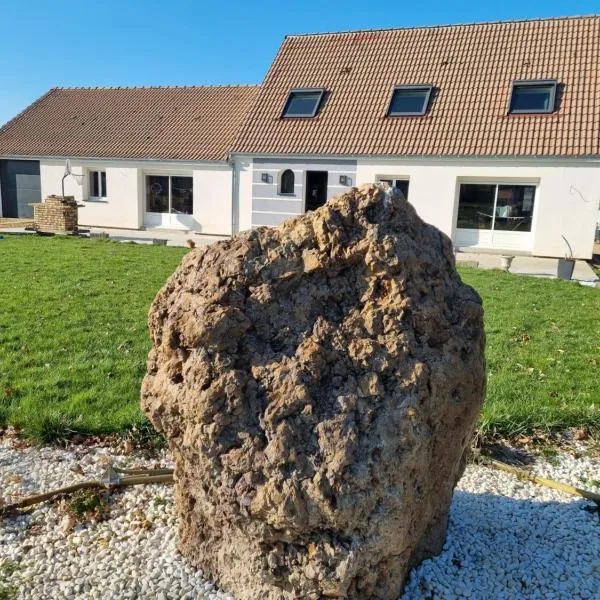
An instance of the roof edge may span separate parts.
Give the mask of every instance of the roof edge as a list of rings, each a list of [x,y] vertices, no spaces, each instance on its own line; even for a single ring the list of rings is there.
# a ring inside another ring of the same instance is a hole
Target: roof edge
[[[211,165],[227,165],[227,157],[219,159],[190,159],[154,158],[130,156],[126,157],[106,156],[97,156],[57,155],[36,155],[4,154],[0,153],[0,160],[46,160],[50,161],[54,160],[58,161],[60,160],[93,161],[142,162],[184,163],[204,164]]]
[[[59,88],[53,87],[32,102],[1,126],[0,127],[0,135],[10,126],[19,119],[26,113],[40,103]]]
[[[260,88],[260,84],[219,84],[217,85],[199,85],[179,86],[175,85],[155,86],[69,86],[52,88],[53,90],[66,91],[72,91],[87,90],[91,91],[100,90],[175,90],[181,89],[182,90],[188,89],[192,90],[217,89]]]
[[[600,13],[593,13],[585,15],[577,15],[553,17],[538,17],[515,19],[495,20],[475,22],[450,23],[430,25],[417,25],[396,27],[376,28],[308,33],[289,34],[284,37],[284,40],[295,38],[315,37],[341,35],[348,35],[360,33],[369,33],[393,31],[408,30],[439,29],[443,29],[457,27],[469,27],[515,23],[523,23],[551,21],[562,21],[600,18]]]
[[[600,154],[584,154],[574,155],[554,154],[550,155],[520,154],[416,154],[345,154],[341,153],[321,154],[292,153],[245,152],[237,150],[230,150],[229,155],[230,159],[241,158],[273,158],[277,159],[326,160],[330,159],[347,160],[372,160],[379,159],[385,162],[404,160],[410,161],[427,160],[528,160],[551,161],[550,160],[600,162]]]

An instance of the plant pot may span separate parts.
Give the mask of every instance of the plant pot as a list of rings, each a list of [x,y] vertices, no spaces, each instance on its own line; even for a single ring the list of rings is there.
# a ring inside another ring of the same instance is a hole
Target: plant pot
[[[503,255],[499,258],[501,258],[501,268],[506,272],[508,272],[511,266],[514,256],[508,255]]]
[[[559,259],[558,263],[557,274],[558,278],[565,280],[570,280],[574,271],[575,261],[574,259]]]

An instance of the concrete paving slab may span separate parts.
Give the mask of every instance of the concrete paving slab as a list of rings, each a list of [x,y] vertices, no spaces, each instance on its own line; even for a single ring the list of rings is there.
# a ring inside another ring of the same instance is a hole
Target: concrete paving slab
[[[110,239],[121,242],[132,242],[144,244],[152,244],[154,239],[161,240],[167,240],[167,246],[177,246],[186,247],[188,240],[193,240],[197,246],[207,245],[223,239],[228,239],[228,236],[212,236],[197,234],[193,232],[179,232],[171,230],[133,230],[109,228],[96,228],[98,227],[87,228],[82,226],[83,235],[107,233]],[[0,227],[0,233],[29,233],[34,234],[34,232],[28,232],[22,227],[16,227],[4,228]]]
[[[213,236],[203,235],[187,231],[180,232],[171,230],[158,229],[144,230],[131,230],[93,227],[89,229],[90,233],[95,233],[106,232],[112,240],[124,242],[134,242],[139,243],[152,244],[154,239],[161,240],[167,240],[167,246],[187,246],[188,240],[193,240],[197,246],[206,245],[228,238],[228,236]]]
[[[558,259],[528,256],[515,256],[509,270],[512,273],[540,277],[553,278],[557,278]],[[478,268],[489,269],[501,269],[501,256],[496,254],[459,252],[456,255],[456,260],[458,264],[467,264],[477,263]],[[594,271],[586,261],[577,260],[575,264],[572,280],[589,283],[594,283],[599,281]]]

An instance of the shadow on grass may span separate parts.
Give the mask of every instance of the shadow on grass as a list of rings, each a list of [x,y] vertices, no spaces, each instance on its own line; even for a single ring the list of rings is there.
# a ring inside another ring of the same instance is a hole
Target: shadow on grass
[[[532,499],[519,499],[486,493],[478,494],[458,490],[454,496],[446,543],[441,554],[424,562],[411,573],[401,600],[453,600],[460,597],[481,600],[493,598],[593,598],[600,588],[600,518],[589,509],[594,504],[583,500],[573,500],[569,502],[543,501]],[[579,595],[582,587],[589,590],[589,595]]]

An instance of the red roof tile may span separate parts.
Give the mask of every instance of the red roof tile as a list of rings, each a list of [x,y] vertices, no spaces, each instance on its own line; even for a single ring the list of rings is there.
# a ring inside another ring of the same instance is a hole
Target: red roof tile
[[[240,125],[256,96],[258,90],[256,86],[200,87],[100,88],[54,88],[0,129],[0,156],[73,157],[161,159],[205,161],[220,161],[225,159]]]
[[[587,156],[600,154],[600,16],[581,17],[292,36],[286,38],[261,87],[258,97],[243,126],[233,148],[235,152],[265,154],[513,156]],[[507,115],[512,81],[521,79],[558,79],[557,110],[551,115]],[[434,84],[434,90],[428,112],[423,117],[388,117],[386,113],[394,84]],[[317,116],[311,119],[281,119],[281,112],[291,88],[326,88],[327,96]]]

